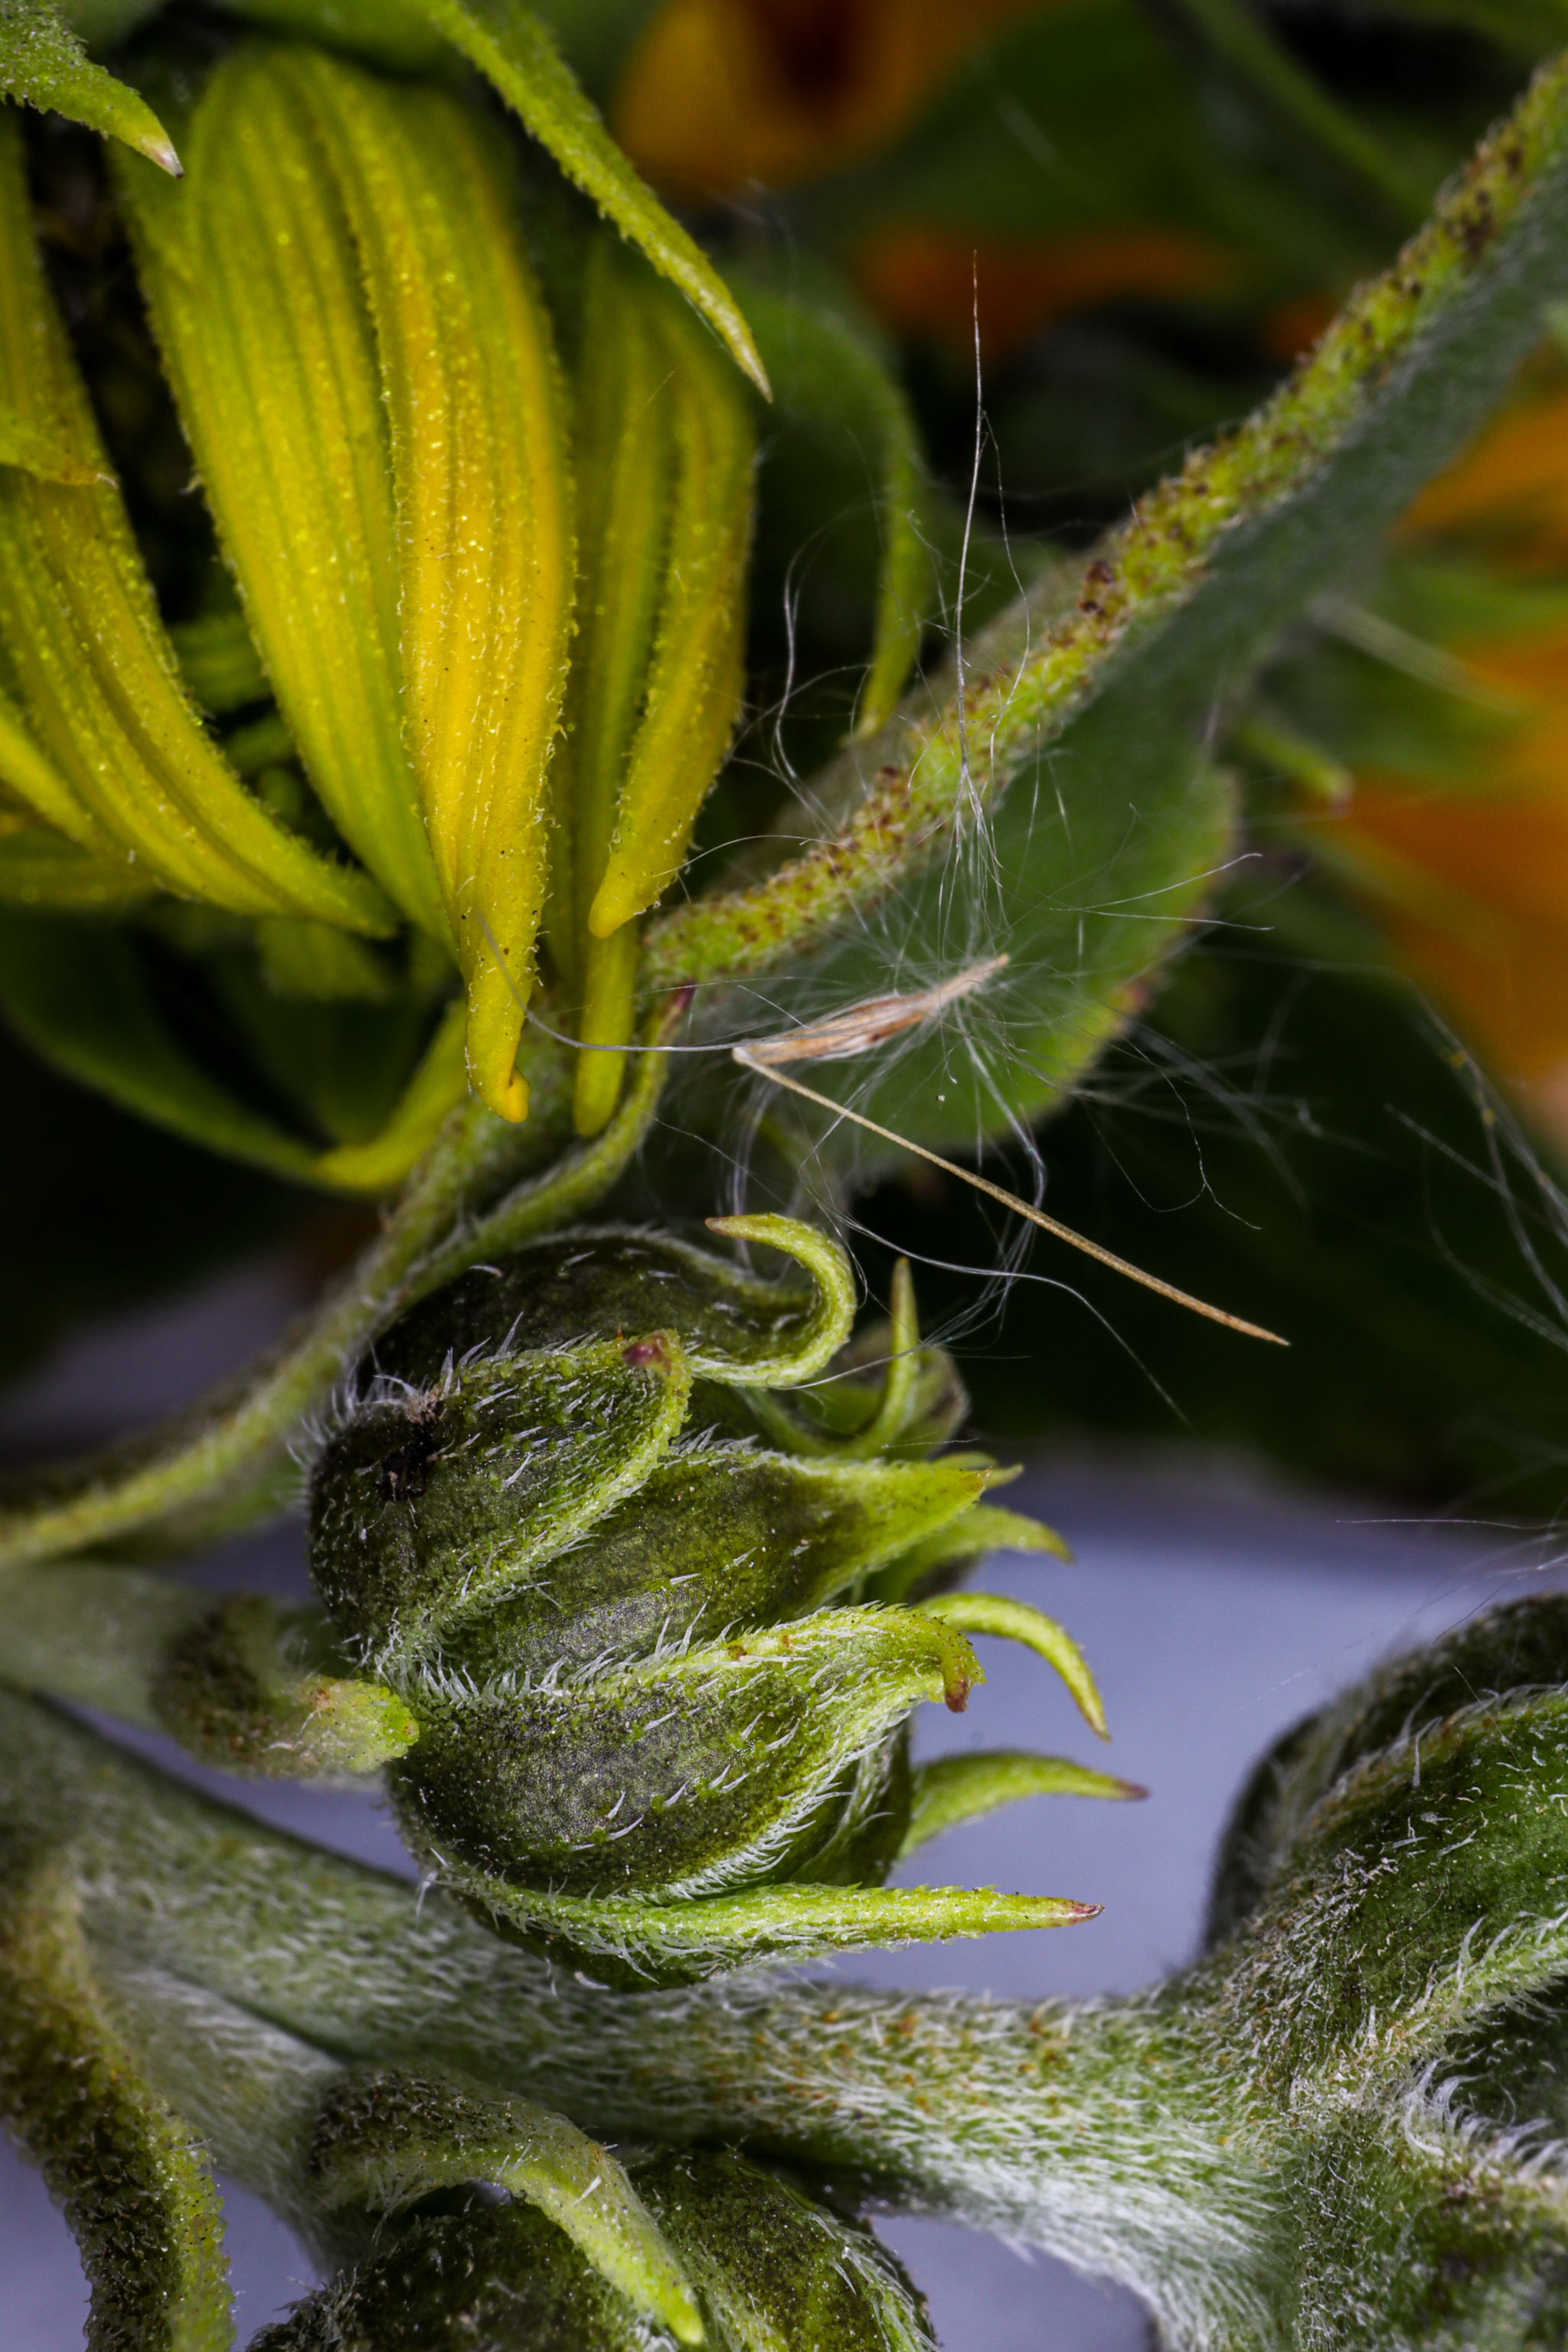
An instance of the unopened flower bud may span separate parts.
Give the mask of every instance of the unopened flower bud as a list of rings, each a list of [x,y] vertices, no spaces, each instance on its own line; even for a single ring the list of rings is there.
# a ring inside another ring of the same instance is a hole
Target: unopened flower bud
[[[785,1251],[812,1272],[813,1286],[771,1284],[679,1238],[614,1228],[555,1237],[463,1277],[394,1327],[317,1465],[312,1494],[311,1572],[348,1651],[407,1701],[420,1735],[389,1776],[404,1832],[427,1865],[520,1934],[590,1964],[680,1977],[752,1954],[758,1938],[745,1903],[767,1891],[769,1948],[805,1902],[805,1941],[863,1940],[877,1931],[855,1904],[886,1877],[911,1832],[907,1722],[921,1699],[961,1708],[982,1675],[964,1628],[1023,1637],[1060,1668],[1092,1724],[1102,1727],[1092,1680],[1062,1629],[1017,1603],[910,1600],[977,1548],[967,1527],[994,1471],[984,1458],[921,1459],[952,1425],[955,1379],[947,1362],[920,1346],[902,1276],[893,1330],[895,1369],[879,1391],[852,1379],[829,1385],[843,1427],[789,1408],[782,1393],[821,1372],[846,1339],[854,1297],[847,1262],[822,1236],[777,1218],[732,1221],[728,1230]],[[1055,1543],[1030,1524],[992,1512],[984,1536]],[[1082,1906],[1047,1905],[1034,1925],[1081,1915]]]

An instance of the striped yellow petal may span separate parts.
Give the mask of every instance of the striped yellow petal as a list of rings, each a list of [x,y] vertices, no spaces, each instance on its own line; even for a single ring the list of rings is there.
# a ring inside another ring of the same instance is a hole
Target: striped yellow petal
[[[664,360],[664,397],[670,401],[675,458],[671,518],[660,587],[658,616],[643,712],[620,795],[606,870],[590,906],[589,929],[604,940],[651,906],[679,870],[696,814],[729,743],[743,687],[744,584],[751,525],[754,439],[746,396],[709,334],[692,313],[649,279],[645,296]]]
[[[330,158],[299,108],[282,55],[249,48],[232,54],[211,76],[186,133],[187,178],[178,188],[129,160],[119,170],[152,318],[210,504],[274,692],[315,788],[344,838],[405,913],[440,938],[447,929],[404,732],[398,667],[399,555],[389,448],[374,336],[356,253]]]
[[[668,366],[650,309],[647,271],[607,236],[595,241],[585,272],[582,356],[576,404],[580,540],[579,630],[568,694],[566,737],[554,767],[556,829],[550,931],[552,955],[580,1003],[579,1034],[600,1047],[624,1045],[634,1026],[635,933],[596,940],[588,929],[589,909],[605,875],[628,754],[642,714],[668,542],[675,467],[674,403],[663,394]],[[574,1117],[580,1132],[594,1134],[608,1118],[618,1095],[625,1056],[599,1050],[579,1057]]]
[[[523,249],[508,182],[485,131],[468,110],[438,91],[395,89],[349,65],[299,50],[267,68],[335,163],[364,269],[390,429],[399,538],[402,673],[414,766],[445,904],[468,986],[468,1068],[475,1090],[503,1118],[525,1116],[528,1091],[514,1067],[545,890],[549,833],[548,766],[564,687],[574,575],[562,389],[547,315]]]
[[[206,734],[184,688],[33,243],[16,123],[0,115],[0,402],[94,479],[68,487],[13,465],[0,467],[0,624],[12,744],[4,781],[83,845],[137,867],[169,888],[243,913],[292,912],[365,930],[384,927],[384,901],[365,877],[324,859],[251,797]],[[69,804],[40,780],[56,778]]]

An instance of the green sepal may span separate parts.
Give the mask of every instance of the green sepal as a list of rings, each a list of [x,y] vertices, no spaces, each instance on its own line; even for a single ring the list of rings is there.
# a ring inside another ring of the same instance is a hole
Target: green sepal
[[[1210,1946],[1226,1938],[1253,1911],[1277,1877],[1289,1869],[1297,1843],[1317,1806],[1348,1771],[1409,1735],[1437,1725],[1489,1696],[1568,1685],[1568,1593],[1540,1593],[1468,1621],[1434,1642],[1390,1660],[1285,1733],[1261,1759],[1234,1804],[1218,1857],[1205,1939]]]
[[[744,316],[705,253],[656,199],[610,135],[538,17],[513,0],[413,0],[420,14],[486,77],[557,163],[607,219],[704,317],[742,368],[766,394],[767,378]]]
[[[1102,1703],[1088,1665],[1076,1643],[1058,1622],[1035,1608],[1007,1597],[969,1592],[939,1594],[916,1604],[925,1613],[961,1631],[992,1635],[1023,1643],[1056,1668],[1087,1722],[1100,1738],[1109,1738]]]
[[[1069,1548],[1054,1529],[1026,1516],[983,1503],[964,1517],[910,1547],[879,1572],[869,1590],[869,1597],[881,1601],[900,1601],[977,1559],[1008,1551],[1047,1555],[1064,1561],[1072,1559]]]
[[[679,2261],[618,2161],[563,2116],[524,2097],[500,2095],[453,2076],[353,2074],[334,2086],[318,2113],[308,2162],[317,2191],[329,2212],[347,2203],[389,2216],[437,2189],[482,2182],[504,2189],[558,2225],[590,2266],[684,2345],[702,2342],[703,2329],[696,2303]]]
[[[528,1581],[447,1652],[479,1681],[496,1674],[575,1676],[616,1662],[780,1620],[797,1620],[853,1587],[904,1545],[910,1530],[942,1526],[971,1509],[985,1485],[984,1470],[950,1465],[801,1462],[750,1444],[677,1444],[627,1500],[597,1522],[552,1577]]]
[[[868,1458],[886,1451],[906,1455],[932,1450],[952,1436],[967,1413],[968,1399],[952,1360],[944,1349],[921,1346],[909,1261],[900,1258],[894,1269],[890,1318],[865,1328],[844,1351],[836,1377],[816,1383],[796,1407],[753,1390],[743,1399],[743,1409],[776,1446],[787,1452],[847,1460]]]
[[[423,1301],[377,1341],[377,1366],[385,1374],[421,1388],[437,1382],[449,1358],[457,1366],[565,1345],[590,1332],[673,1330],[693,1376],[723,1385],[775,1386],[802,1382],[822,1370],[847,1338],[855,1306],[854,1276],[846,1255],[829,1238],[789,1219],[767,1217],[710,1221],[710,1230],[777,1249],[805,1267],[814,1279],[811,1289],[764,1281],[725,1258],[666,1234],[612,1227],[557,1234],[464,1276]]]
[[[543,905],[549,835],[546,778],[568,664],[574,570],[565,406],[550,321],[519,228],[514,193],[495,147],[470,109],[437,89],[397,88],[321,54],[297,49],[255,68],[253,80],[273,79],[329,163],[363,274],[388,427],[398,536],[399,674],[404,721],[429,846],[468,994],[468,1060],[474,1088],[498,1115],[515,1120],[526,1114],[527,1089],[515,1066]]]
[[[700,2292],[710,2344],[740,2352],[936,2352],[923,2302],[899,2264],[865,2225],[853,2221],[788,2180],[731,2150],[664,2150],[637,2161],[633,2177],[680,2253]]]
[[[1268,2020],[1269,2067],[1277,2074],[1333,2074],[1352,2053],[1363,2079],[1397,2079],[1482,2014],[1542,1990],[1568,1967],[1568,1691],[1480,1700],[1434,1723],[1420,1724],[1349,1769],[1311,1811],[1265,1896],[1236,1933],[1236,1996]]]
[[[381,1377],[316,1463],[311,1489],[310,1557],[312,1580],[347,1645],[364,1661],[405,1666],[430,1654],[639,1486],[680,1429],[691,1374],[678,1344],[664,1331],[645,1337],[598,1340],[464,1367],[446,1381],[410,1384],[402,1375]]]
[[[227,2270],[222,2251],[223,2218],[215,2185],[181,2119],[144,2080],[134,2054],[119,2033],[94,1973],[72,1888],[47,1853],[7,1846],[0,1879],[0,2114],[38,2167],[75,2236],[91,2289],[88,2352],[227,2352],[230,2337]]]
[[[1139,1800],[1149,1793],[1142,1786],[1065,1759],[1021,1750],[991,1750],[944,1757],[913,1769],[910,1817],[899,1858],[904,1858],[953,1827],[982,1819],[1012,1803],[1038,1796],[1061,1795],[1110,1800]]]
[[[0,89],[16,102],[55,112],[130,146],[176,178],[183,168],[165,129],[137,92],[87,58],[81,40],[53,0],[5,0],[0,14]]]
[[[570,1897],[521,1887],[484,1874],[455,1866],[443,1874],[443,1883],[493,1925],[605,1983],[628,1990],[653,1985],[678,1986],[768,1963],[796,1963],[843,1952],[1074,1926],[1098,1916],[1101,1906],[1064,1899],[1001,1893],[994,1889],[773,1885],[717,1897],[663,1905],[622,1898]]]
[[[467,1677],[426,1675],[416,1693],[421,1740],[390,1777],[405,1835],[438,1867],[450,1858],[568,1895],[633,1895],[664,1905],[681,1904],[772,1879],[809,1879],[891,1801],[889,1738],[917,1701],[942,1699],[961,1710],[981,1670],[963,1638],[913,1612],[843,1609],[645,1659],[583,1683],[499,1679],[476,1688]],[[882,1868],[891,1862],[904,1822],[889,1818]]]
[[[541,19],[513,0],[222,0],[234,13],[314,36],[325,44],[374,58],[405,70],[435,63],[440,42],[447,42],[486,78],[563,171],[625,238],[702,314],[745,373],[767,394],[767,378],[743,314],[705,253],[655,197],[610,135]]]
[[[204,1764],[256,1776],[331,1782],[354,1780],[405,1753],[418,1737],[417,1721],[403,1698],[379,1684],[322,1673],[310,1660],[322,1633],[317,1612],[288,1611],[260,1596],[231,1595],[215,1606],[174,1642],[151,1688],[153,1709],[164,1728]]]

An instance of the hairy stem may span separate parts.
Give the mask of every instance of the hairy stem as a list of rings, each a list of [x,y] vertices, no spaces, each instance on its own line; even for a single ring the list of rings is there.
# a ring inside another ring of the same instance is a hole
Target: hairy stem
[[[275,1506],[294,1478],[289,1438],[326,1398],[369,1339],[413,1301],[487,1255],[514,1247],[539,1231],[567,1222],[604,1193],[620,1174],[647,1131],[663,1076],[664,1056],[651,1049],[640,1056],[620,1109],[593,1142],[551,1161],[570,1129],[571,1055],[567,1050],[542,1040],[529,1058],[533,1113],[523,1126],[509,1126],[471,1097],[453,1113],[384,1222],[383,1233],[318,1307],[259,1360],[153,1432],[32,1477],[0,1511],[0,1569],[47,1559],[156,1531],[163,1548],[193,1542],[258,1517]],[[685,1002],[679,998],[657,1007],[645,1034],[657,1046]],[[503,1192],[507,1179],[539,1171]]]

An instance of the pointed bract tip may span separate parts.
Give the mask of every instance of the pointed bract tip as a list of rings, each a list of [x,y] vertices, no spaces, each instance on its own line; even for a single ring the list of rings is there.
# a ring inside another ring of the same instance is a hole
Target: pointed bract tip
[[[172,142],[163,134],[159,136],[150,136],[136,142],[139,151],[173,178],[180,179],[184,176],[184,166]]]

